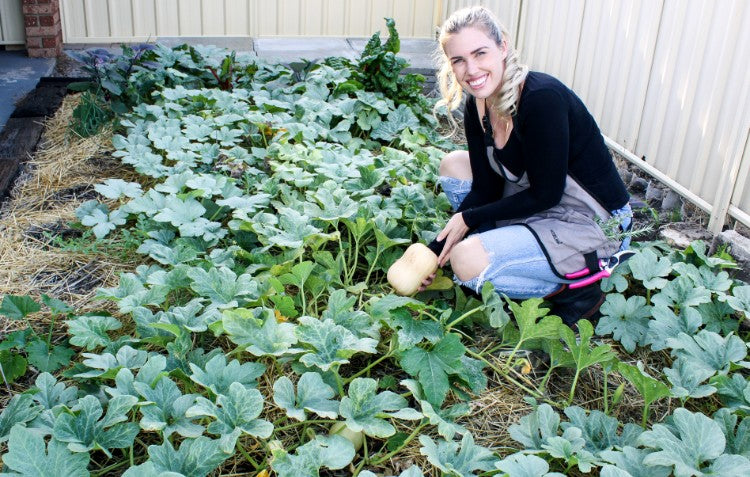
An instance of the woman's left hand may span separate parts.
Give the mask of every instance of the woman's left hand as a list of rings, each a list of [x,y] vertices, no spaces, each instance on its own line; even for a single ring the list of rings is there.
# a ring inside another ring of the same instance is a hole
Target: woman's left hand
[[[469,229],[464,220],[461,213],[455,213],[450,219],[442,231],[438,235],[436,240],[441,241],[445,238],[445,243],[442,251],[438,259],[439,266],[444,266],[450,256],[450,252],[453,246],[464,238]]]

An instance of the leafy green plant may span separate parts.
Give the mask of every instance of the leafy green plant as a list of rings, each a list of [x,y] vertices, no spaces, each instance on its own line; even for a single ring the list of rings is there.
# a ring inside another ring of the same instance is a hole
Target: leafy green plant
[[[42,294],[42,303],[46,305],[51,316],[50,323],[46,335],[39,334],[34,328],[29,320],[28,316],[41,310],[41,305],[29,296],[5,295],[0,306],[0,314],[14,320],[25,321],[26,329],[9,335],[6,339],[0,342],[0,365],[6,385],[25,374],[29,363],[41,372],[53,372],[68,364],[74,352],[65,342],[58,344],[53,344],[53,334],[57,320],[61,316],[71,317],[74,310],[61,301]],[[25,358],[21,353],[25,353]]]
[[[577,338],[573,331],[567,327],[560,327],[560,331],[561,337],[570,350],[573,361],[576,367],[575,374],[571,384],[571,388],[568,400],[568,406],[573,400],[575,391],[581,371],[591,366],[607,362],[613,359],[614,356],[609,345],[599,345],[593,348],[590,347],[593,334],[593,328],[590,322],[584,319],[577,322],[579,334]]]
[[[618,365],[618,370],[639,392],[644,399],[644,403],[641,425],[645,428],[648,420],[650,405],[657,400],[669,396],[670,392],[669,388],[662,382],[652,377],[645,373],[642,363],[639,362],[637,366],[633,366],[625,363],[620,362]]]

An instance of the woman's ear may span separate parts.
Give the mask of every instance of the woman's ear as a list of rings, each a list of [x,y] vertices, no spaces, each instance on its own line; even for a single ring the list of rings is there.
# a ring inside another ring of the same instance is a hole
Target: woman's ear
[[[503,60],[505,60],[507,56],[508,52],[508,45],[506,40],[504,39],[503,39],[500,47],[501,49],[501,56]]]

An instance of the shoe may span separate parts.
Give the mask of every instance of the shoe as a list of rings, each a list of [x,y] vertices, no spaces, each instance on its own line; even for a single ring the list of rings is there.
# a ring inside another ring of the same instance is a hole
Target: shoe
[[[559,292],[544,297],[552,303],[550,314],[559,316],[566,325],[577,331],[577,327],[576,323],[581,319],[588,319],[594,326],[601,316],[599,309],[605,299],[605,295],[602,291],[599,282],[581,288],[571,289],[564,285]]]

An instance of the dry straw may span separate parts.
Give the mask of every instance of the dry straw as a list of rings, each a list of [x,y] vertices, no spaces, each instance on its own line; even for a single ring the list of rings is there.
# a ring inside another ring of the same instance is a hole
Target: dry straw
[[[77,96],[68,96],[54,117],[48,120],[38,150],[27,163],[14,185],[11,195],[0,208],[0,294],[30,295],[36,299],[45,294],[61,299],[80,311],[92,306],[101,307],[102,303],[91,300],[98,286],[110,286],[115,285],[120,271],[132,269],[139,257],[126,260],[104,253],[86,253],[73,247],[60,247],[68,238],[79,236],[81,232],[70,228],[69,224],[76,221],[75,210],[85,200],[99,197],[92,187],[108,177],[134,178],[135,174],[110,156],[111,147],[111,132],[107,131],[90,138],[81,138],[68,131],[72,113],[78,101]]]

